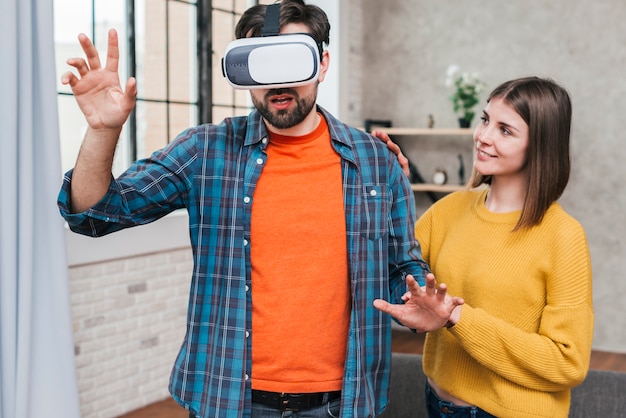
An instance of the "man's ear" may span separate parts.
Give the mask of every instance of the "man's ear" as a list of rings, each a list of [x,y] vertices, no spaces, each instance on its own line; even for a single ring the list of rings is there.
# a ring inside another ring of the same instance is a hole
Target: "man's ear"
[[[328,51],[324,50],[322,53],[322,59],[320,63],[320,73],[318,78],[318,82],[323,82],[325,77],[325,75],[328,70],[330,62],[330,55]]]

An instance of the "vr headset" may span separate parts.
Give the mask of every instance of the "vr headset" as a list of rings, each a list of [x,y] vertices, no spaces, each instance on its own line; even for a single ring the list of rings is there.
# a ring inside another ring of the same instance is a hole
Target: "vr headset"
[[[267,6],[262,37],[241,38],[233,41],[227,46],[222,63],[222,71],[229,84],[236,89],[267,89],[299,86],[314,83],[319,77],[322,48],[310,34],[279,34],[279,3]]]

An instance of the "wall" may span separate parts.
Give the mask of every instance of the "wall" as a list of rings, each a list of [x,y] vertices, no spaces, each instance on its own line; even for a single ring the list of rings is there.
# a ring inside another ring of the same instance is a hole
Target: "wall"
[[[95,239],[68,232],[66,241],[68,248],[69,280],[74,337],[76,368],[82,418],[112,418],[169,397],[167,390],[171,368],[185,333],[187,304],[192,267],[192,259],[187,230],[188,218],[184,212],[176,212],[152,224],[133,228]]]
[[[191,265],[191,252],[188,248],[169,252],[157,253],[70,268],[70,285],[75,344],[75,357],[82,418],[105,418],[114,417],[168,397],[169,374],[176,354],[182,342],[185,330],[185,320]]]
[[[354,34],[360,34],[362,30],[362,3],[358,0],[346,0],[339,2],[331,0],[312,0],[308,2],[319,6],[327,13],[331,27],[328,49],[330,56],[330,66],[325,79],[319,86],[318,95],[318,103],[346,123],[356,126],[362,126],[361,109],[362,95],[361,97],[362,37]]]
[[[344,122],[353,126],[362,126],[363,121],[362,114],[363,91],[362,74],[364,69],[363,54],[363,37],[359,35],[363,32],[363,3],[359,0],[345,0],[340,2],[340,23],[338,27],[332,27],[331,31],[339,32],[339,42],[341,54],[338,58],[342,70],[339,75],[339,97],[340,103],[338,117]],[[330,66],[334,65],[332,57]],[[338,57],[334,57],[335,63]]]
[[[571,93],[574,108],[572,137],[573,171],[569,185],[561,201],[564,207],[584,225],[588,236],[594,272],[594,295],[596,322],[594,349],[626,353],[626,318],[623,300],[626,289],[623,273],[626,269],[626,194],[624,190],[626,149],[623,145],[623,116],[626,112],[624,70],[626,59],[624,23],[626,16],[626,3],[614,0],[587,1],[556,0],[548,2],[539,0],[500,2],[485,0],[462,2],[451,0],[390,0],[386,1],[364,0],[364,35],[363,97],[363,118],[392,119],[395,126],[426,127],[427,114],[433,114],[437,127],[455,127],[456,122],[444,83],[447,66],[454,63],[467,71],[478,71],[488,85],[486,93],[502,81],[524,75],[548,76],[564,84]],[[410,157],[425,157],[418,143],[404,140],[402,144]],[[450,171],[457,166],[452,161]],[[431,175],[430,169],[423,174]]]

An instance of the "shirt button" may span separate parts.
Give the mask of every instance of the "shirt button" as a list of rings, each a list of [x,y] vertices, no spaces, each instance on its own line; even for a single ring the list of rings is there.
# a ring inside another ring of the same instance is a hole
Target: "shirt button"
[[[259,165],[263,164],[263,159],[260,158],[259,157],[256,161],[258,165]]]
[[[245,238],[243,242],[245,247],[246,246],[248,245],[248,240],[246,239]]]
[[[262,141],[263,144],[267,144],[268,140],[267,138],[263,138]]]
[[[371,196],[375,196],[377,195],[377,191],[375,190],[371,190],[370,193]]]
[[[245,203],[250,203],[251,200],[250,197],[246,196],[246,198],[245,196],[243,200],[244,202]]]
[[[246,338],[249,338],[249,334],[250,335],[248,330],[247,332],[246,330]]]
[[[250,379],[249,378],[248,373],[247,375],[246,373],[244,377],[246,381]]]
[[[245,287],[246,292],[250,291],[249,290],[249,286],[247,284]]]

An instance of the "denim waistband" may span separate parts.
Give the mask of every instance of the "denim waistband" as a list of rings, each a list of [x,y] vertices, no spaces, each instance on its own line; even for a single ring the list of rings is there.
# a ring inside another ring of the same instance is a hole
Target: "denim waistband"
[[[428,381],[426,381],[425,389],[426,401],[430,408],[436,410],[441,417],[454,418],[469,417],[474,418],[485,418],[494,417],[494,416],[483,410],[475,406],[460,406],[450,402],[441,399],[428,383]]]

